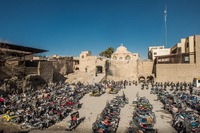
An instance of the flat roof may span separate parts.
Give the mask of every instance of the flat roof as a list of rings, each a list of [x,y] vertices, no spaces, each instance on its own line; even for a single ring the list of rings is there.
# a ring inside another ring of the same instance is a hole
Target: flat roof
[[[191,53],[184,53],[174,54],[162,55],[158,55],[154,57],[157,57],[165,58],[170,57],[182,55],[193,54],[195,53],[193,52],[189,52]]]
[[[18,56],[23,55],[27,55],[39,53],[48,52],[48,50],[41,49],[30,47],[18,45],[13,44],[5,42],[0,42],[0,48],[3,49],[11,55],[20,55]],[[21,50],[21,54],[20,52]]]

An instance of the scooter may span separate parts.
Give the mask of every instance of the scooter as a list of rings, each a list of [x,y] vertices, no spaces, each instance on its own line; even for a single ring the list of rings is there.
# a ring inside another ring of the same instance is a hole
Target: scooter
[[[14,119],[18,118],[15,116],[11,116],[8,110],[7,112],[4,116],[3,114],[2,122],[7,122],[14,121]]]

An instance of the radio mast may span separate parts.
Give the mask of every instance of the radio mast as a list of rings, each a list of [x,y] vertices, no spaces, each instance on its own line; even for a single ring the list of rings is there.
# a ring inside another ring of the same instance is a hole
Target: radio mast
[[[165,5],[164,15],[165,29],[165,45],[167,48],[167,5]]]

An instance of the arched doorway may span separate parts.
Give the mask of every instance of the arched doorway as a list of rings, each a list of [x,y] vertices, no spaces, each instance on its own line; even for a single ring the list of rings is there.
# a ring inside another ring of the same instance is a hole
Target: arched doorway
[[[145,77],[144,76],[140,76],[138,79],[139,84],[140,83],[144,83],[145,81]]]
[[[103,67],[101,66],[96,66],[96,73],[98,74],[99,73],[103,73]]]

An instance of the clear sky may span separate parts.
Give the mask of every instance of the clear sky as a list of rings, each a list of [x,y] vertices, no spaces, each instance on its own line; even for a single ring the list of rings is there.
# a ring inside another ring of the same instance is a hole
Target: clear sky
[[[116,49],[122,43],[132,52],[139,53],[142,58],[147,58],[147,51],[149,46],[160,45],[165,45],[164,13],[165,5],[167,5],[167,24],[168,38],[167,47],[170,47],[181,41],[179,39],[192,35],[200,34],[200,0],[0,0],[0,40],[16,44],[21,45],[45,49],[50,51],[45,55],[51,55],[56,54],[70,56],[78,56],[81,51],[88,50],[92,51],[93,55],[97,55],[102,51],[106,49],[110,46]]]

